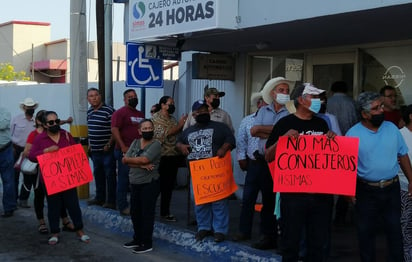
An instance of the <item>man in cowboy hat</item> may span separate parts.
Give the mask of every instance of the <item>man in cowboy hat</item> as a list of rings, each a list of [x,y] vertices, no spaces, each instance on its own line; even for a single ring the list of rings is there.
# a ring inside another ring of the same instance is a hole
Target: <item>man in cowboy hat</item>
[[[16,162],[20,155],[23,151],[26,143],[27,138],[31,131],[35,130],[35,122],[33,118],[34,112],[38,106],[38,102],[34,101],[31,97],[27,97],[20,103],[20,107],[24,113],[17,115],[13,117],[10,123],[11,139],[13,144],[14,152],[14,161]],[[27,200],[29,196],[29,192],[22,187],[21,193],[20,200],[20,207],[31,207],[27,204]],[[18,190],[19,178],[20,170],[15,169],[15,183],[16,197],[18,197]]]
[[[264,157],[264,152],[266,141],[272,130],[274,124],[280,119],[289,114],[285,107],[285,103],[290,100],[289,93],[292,86],[292,82],[282,77],[277,77],[268,81],[264,86],[262,90],[262,98],[267,105],[260,108],[255,118],[253,127],[250,130],[251,135],[259,138],[258,146],[257,150],[253,153],[254,158],[256,162],[255,166],[256,170],[255,172],[259,174],[258,181],[259,181],[256,189],[262,193],[262,204],[260,230],[262,234],[260,241],[251,246],[258,249],[271,249],[277,247],[277,226],[276,219],[274,215],[275,203],[276,198],[273,192],[273,181],[268,167]]]
[[[259,137],[251,137],[250,130],[254,123],[257,112],[255,112],[243,118],[240,124],[237,135],[236,144],[236,153],[238,162],[241,169],[247,172],[244,182],[242,200],[242,206],[240,214],[239,229],[239,233],[234,236],[233,241],[241,241],[251,239],[252,226],[256,200],[259,192],[260,184],[260,177],[259,166],[255,166],[259,164],[255,157],[254,153],[258,148]],[[251,104],[257,107],[258,110],[266,104],[263,100],[261,92],[251,94]]]
[[[225,92],[219,91],[216,88],[212,87],[209,88],[207,84],[204,90],[204,102],[209,106],[209,110],[212,122],[213,121],[220,122],[224,123],[229,127],[232,132],[233,133],[234,133],[234,129],[232,123],[230,115],[225,111],[223,109],[219,108],[220,104],[220,98],[224,96],[225,96]],[[194,118],[193,119],[192,114],[189,114],[189,116],[184,125],[183,130],[184,130],[188,127],[194,125],[196,122]]]

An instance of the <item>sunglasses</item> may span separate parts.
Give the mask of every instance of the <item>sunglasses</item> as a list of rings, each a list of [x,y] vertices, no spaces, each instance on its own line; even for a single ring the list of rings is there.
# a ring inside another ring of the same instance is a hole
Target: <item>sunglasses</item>
[[[60,124],[60,119],[55,119],[57,120],[50,120],[46,122],[49,126],[50,124],[50,126],[55,124],[58,125]]]
[[[155,113],[157,111],[151,110],[150,113]]]

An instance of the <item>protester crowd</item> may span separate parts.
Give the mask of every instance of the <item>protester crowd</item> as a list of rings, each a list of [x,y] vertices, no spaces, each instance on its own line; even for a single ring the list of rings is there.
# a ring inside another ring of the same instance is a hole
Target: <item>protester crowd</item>
[[[127,89],[123,94],[124,106],[116,110],[103,102],[98,89],[88,88],[87,97],[90,106],[87,112],[88,142],[88,154],[93,164],[93,175],[96,186],[94,197],[87,204],[115,210],[123,216],[130,216],[134,231],[133,240],[122,245],[136,253],[144,253],[152,250],[152,239],[157,200],[160,194],[160,218],[170,223],[177,220],[170,208],[179,167],[188,167],[196,161],[215,157],[222,159],[235,149],[238,163],[245,175],[238,233],[232,237],[232,241],[243,241],[252,239],[252,228],[256,202],[260,193],[262,206],[259,225],[260,237],[251,245],[258,250],[277,249],[282,256],[282,261],[327,261],[329,256],[332,224],[345,225],[349,213],[354,211],[361,261],[376,261],[376,237],[379,227],[383,227],[387,240],[387,261],[412,261],[412,210],[411,205],[412,183],[411,153],[412,141],[412,104],[399,109],[396,88],[386,85],[378,92],[362,92],[354,101],[348,94],[348,86],[342,80],[331,85],[331,94],[309,83],[299,84],[281,77],[276,77],[267,81],[260,91],[251,95],[251,102],[258,110],[242,119],[236,134],[229,113],[220,108],[220,100],[226,94],[213,87],[205,87],[203,98],[194,102],[190,113],[175,118],[174,97],[164,96],[151,109],[151,119],[145,119],[144,114],[137,109],[138,99],[135,89]],[[91,238],[83,231],[82,215],[75,187],[49,195],[38,162],[39,155],[49,154],[78,143],[71,134],[60,127],[74,119],[60,120],[56,112],[43,109],[34,114],[39,104],[28,96],[20,104],[23,113],[12,118],[7,109],[0,106],[0,170],[3,187],[3,218],[11,217],[17,208],[30,208],[29,195],[33,188],[35,214],[39,224],[38,231],[42,234],[49,234],[48,245],[58,244],[60,230],[75,232],[80,242],[89,243]],[[341,135],[359,139],[356,186],[356,193],[354,197],[312,192],[273,192],[274,180],[268,164],[275,160],[279,137],[298,139],[300,135],[321,136],[330,141]],[[195,218],[197,226],[196,240],[201,241],[210,235],[216,243],[228,239],[229,220],[228,195],[206,203],[194,204]],[[47,201],[47,224],[43,213],[45,197]],[[29,163],[32,169],[25,168]]]

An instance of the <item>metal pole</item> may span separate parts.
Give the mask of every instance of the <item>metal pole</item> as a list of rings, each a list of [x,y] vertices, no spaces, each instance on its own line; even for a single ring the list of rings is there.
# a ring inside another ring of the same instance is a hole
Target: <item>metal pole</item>
[[[87,137],[88,133],[87,128],[87,91],[88,87],[87,74],[87,58],[86,9],[86,0],[71,0],[70,5],[70,80],[72,96],[71,97],[71,103],[74,121],[69,130],[76,140],[83,144],[87,153]],[[89,198],[89,184],[78,187],[78,192],[79,198]]]

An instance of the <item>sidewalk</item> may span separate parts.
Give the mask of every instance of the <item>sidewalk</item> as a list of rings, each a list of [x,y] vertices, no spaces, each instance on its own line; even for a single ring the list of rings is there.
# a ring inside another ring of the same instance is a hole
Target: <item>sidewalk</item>
[[[274,250],[268,251],[257,250],[250,247],[251,241],[237,243],[229,240],[237,232],[240,209],[240,200],[234,199],[229,201],[230,209],[230,231],[226,241],[216,244],[211,236],[200,242],[195,241],[196,226],[189,225],[187,212],[188,210],[188,193],[186,188],[179,188],[174,191],[172,198],[171,211],[178,221],[174,222],[167,222],[161,219],[159,215],[159,199],[156,208],[156,219],[154,233],[154,248],[156,245],[156,241],[164,241],[174,245],[179,252],[185,252],[193,256],[193,260],[212,261],[281,261],[281,257]],[[132,237],[133,233],[132,223],[129,217],[120,216],[118,211],[107,209],[97,206],[87,206],[87,200],[80,200],[84,219],[88,223],[92,223],[112,232],[125,235],[125,241]],[[258,240],[258,218],[256,215],[253,236],[253,241]],[[193,204],[190,207],[190,222],[193,221]],[[94,192],[94,185],[90,184],[90,195],[93,196]]]

